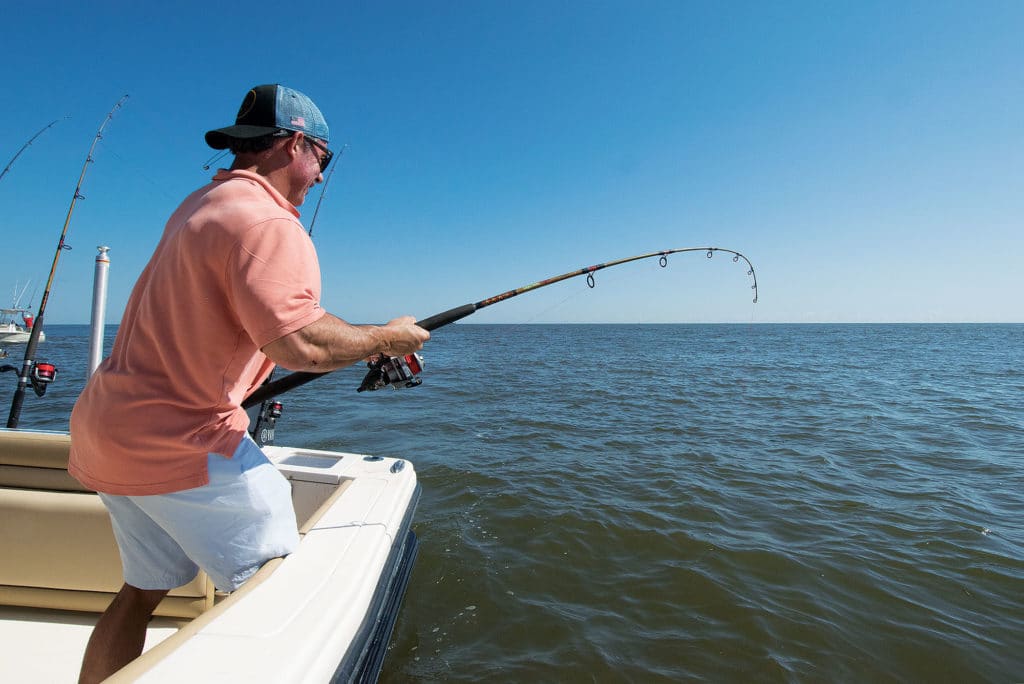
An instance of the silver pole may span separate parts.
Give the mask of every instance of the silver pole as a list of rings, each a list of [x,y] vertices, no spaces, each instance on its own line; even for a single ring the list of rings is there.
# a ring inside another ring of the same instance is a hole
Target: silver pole
[[[109,266],[110,262],[108,257],[109,247],[103,246],[98,246],[98,254],[95,261],[95,265],[91,323],[89,362],[87,378],[91,376],[100,363],[102,356],[105,331],[105,314],[107,295],[107,285]]]

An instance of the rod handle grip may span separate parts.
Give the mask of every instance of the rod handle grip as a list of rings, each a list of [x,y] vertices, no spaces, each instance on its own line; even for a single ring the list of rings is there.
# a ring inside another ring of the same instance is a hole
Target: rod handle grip
[[[25,393],[25,387],[24,383],[19,382],[13,398],[11,407],[6,427],[9,429],[16,429],[19,424]]]
[[[430,316],[417,322],[416,325],[429,331],[431,331],[454,322],[470,315],[476,311],[476,304],[470,303]]]
[[[242,408],[246,409],[259,404],[268,399],[307,383],[326,374],[299,371],[290,374],[277,380],[266,383],[259,387],[242,402]]]

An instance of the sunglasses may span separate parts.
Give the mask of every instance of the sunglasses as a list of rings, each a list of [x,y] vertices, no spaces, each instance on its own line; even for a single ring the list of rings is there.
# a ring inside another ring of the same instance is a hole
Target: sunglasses
[[[325,172],[333,157],[333,152],[329,150],[326,146],[314,139],[308,136],[304,138],[310,145],[324,153],[323,157],[319,157],[319,161],[321,172]]]

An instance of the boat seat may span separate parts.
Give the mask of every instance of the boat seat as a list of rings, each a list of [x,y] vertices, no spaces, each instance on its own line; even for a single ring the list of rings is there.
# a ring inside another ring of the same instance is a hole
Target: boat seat
[[[123,580],[120,558],[107,512],[97,494],[84,487],[66,472],[70,440],[68,434],[6,431],[0,432],[0,548],[5,560],[0,566],[0,605],[9,605],[93,612],[102,612],[121,588]],[[214,605],[214,586],[204,571],[191,582],[171,591],[157,609],[155,615],[186,618],[196,617]]]

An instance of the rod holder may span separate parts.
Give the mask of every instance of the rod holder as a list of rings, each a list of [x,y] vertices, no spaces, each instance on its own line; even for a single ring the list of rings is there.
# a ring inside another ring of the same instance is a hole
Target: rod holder
[[[101,362],[105,335],[105,314],[107,299],[108,274],[110,262],[108,254],[110,248],[106,246],[97,246],[98,253],[95,260],[95,264],[89,350],[89,360],[86,380],[88,380]]]

